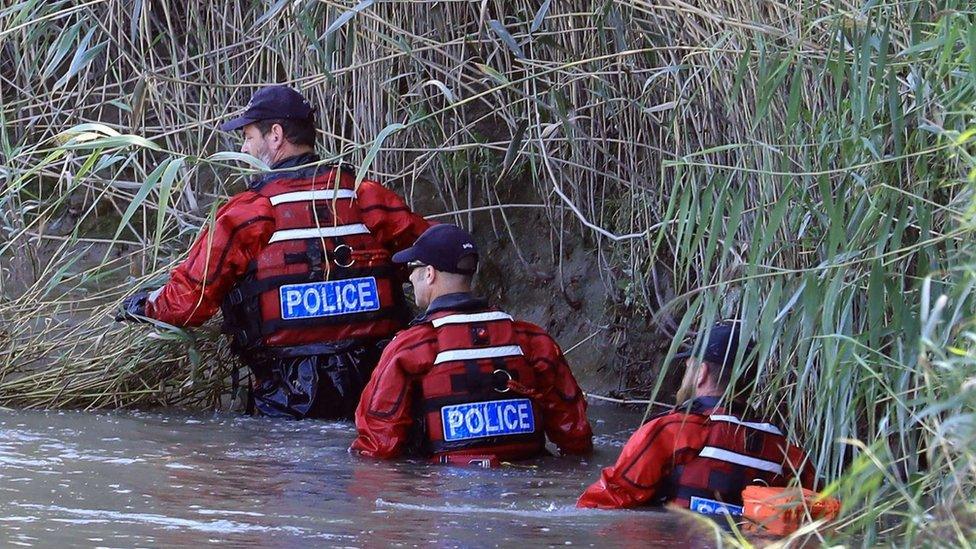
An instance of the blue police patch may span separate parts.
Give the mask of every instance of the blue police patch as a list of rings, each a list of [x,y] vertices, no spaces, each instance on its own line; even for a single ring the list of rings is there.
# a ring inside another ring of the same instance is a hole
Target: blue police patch
[[[535,432],[534,418],[531,401],[527,399],[502,400],[470,403],[441,407],[441,416],[444,434],[444,440],[449,442],[493,436],[523,434]]]
[[[699,513],[708,515],[725,514],[735,516],[741,516],[743,513],[743,507],[714,500],[695,496],[691,497],[689,506],[691,510]]]
[[[380,306],[377,284],[374,277],[357,278],[300,284],[283,285],[279,289],[281,309],[281,318],[285,320],[313,318],[379,310]]]

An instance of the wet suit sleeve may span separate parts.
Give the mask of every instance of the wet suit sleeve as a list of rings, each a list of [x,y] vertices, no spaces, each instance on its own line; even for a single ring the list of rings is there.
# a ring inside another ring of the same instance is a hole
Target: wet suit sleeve
[[[592,451],[592,430],[586,415],[587,405],[583,394],[559,347],[553,339],[538,327],[533,326],[521,333],[527,340],[521,347],[528,351],[530,363],[539,377],[538,386],[541,396],[539,403],[542,408],[544,426],[547,437],[558,446],[563,454],[586,454]]]
[[[377,237],[390,252],[394,253],[413,245],[415,241],[431,224],[422,217],[411,211],[402,198],[392,191],[373,181],[364,180],[357,191],[357,198],[364,223],[373,235]]]
[[[577,501],[577,507],[612,509],[638,506],[649,501],[656,496],[661,482],[670,472],[676,444],[674,424],[676,414],[668,414],[645,424],[631,436],[614,465],[603,469],[600,479],[587,488]]]
[[[411,411],[413,375],[408,369],[406,362],[407,354],[404,344],[412,338],[404,336],[404,331],[387,346],[362,393],[355,415],[355,421],[358,435],[351,445],[350,451],[366,456],[383,459],[395,458],[402,454],[408,439],[413,422]]]
[[[177,326],[199,326],[215,314],[225,296],[268,242],[274,230],[274,220],[269,199],[248,190],[236,196],[218,210],[211,226],[202,231],[191,248],[186,259],[173,271],[167,284],[151,294],[146,306],[146,316]]]

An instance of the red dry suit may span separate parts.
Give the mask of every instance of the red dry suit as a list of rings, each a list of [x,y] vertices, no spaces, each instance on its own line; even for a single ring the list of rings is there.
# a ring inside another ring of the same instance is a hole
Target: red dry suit
[[[146,305],[147,316],[178,326],[198,326],[214,315],[223,302],[224,331],[232,337],[232,348],[254,372],[258,408],[269,415],[343,415],[315,412],[319,384],[334,384],[322,398],[351,401],[345,408],[350,416],[362,386],[379,354],[373,342],[390,337],[404,325],[401,274],[390,261],[391,254],[411,245],[430,224],[409,210],[400,197],[373,181],[364,181],[355,189],[355,174],[332,165],[268,173],[218,210],[212,225],[201,233],[184,262],[172,272],[168,284],[151,295]],[[315,162],[316,156],[305,153],[274,165],[276,171]]]
[[[801,449],[789,443],[782,432],[772,424],[742,420],[741,415],[718,406],[718,397],[700,397],[670,412],[652,419],[633,434],[624,447],[615,465],[603,469],[600,479],[584,491],[576,505],[580,507],[611,508],[628,508],[647,503],[670,503],[708,514],[723,512],[724,508],[736,514],[729,506],[742,507],[741,491],[756,478],[772,486],[786,486],[791,478],[798,475],[803,486],[812,489],[815,478],[813,468]]]
[[[351,449],[370,457],[393,458],[407,451],[443,459],[452,456],[475,456],[501,460],[522,459],[541,455],[546,435],[563,453],[582,454],[592,450],[592,432],[586,416],[586,402],[558,346],[541,328],[487,307],[485,302],[466,293],[444,295],[434,300],[424,316],[414,321],[410,328],[402,332],[386,347],[355,412],[358,436]]]

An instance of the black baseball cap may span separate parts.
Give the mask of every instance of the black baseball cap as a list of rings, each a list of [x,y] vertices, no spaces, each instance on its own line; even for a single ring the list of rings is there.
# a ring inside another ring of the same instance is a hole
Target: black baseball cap
[[[431,266],[439,271],[467,275],[473,275],[477,269],[478,255],[478,250],[473,238],[468,232],[452,224],[438,224],[427,229],[416,241],[412,247],[403,250],[395,254],[392,259],[394,263],[407,263],[416,262]]]
[[[739,348],[741,336],[741,322],[727,321],[714,324],[708,334],[707,341],[704,342],[704,350],[700,344],[696,347],[692,347],[676,354],[675,359],[701,356],[704,361],[732,370]],[[745,341],[746,347],[744,357],[748,357],[753,345],[752,341]]]
[[[313,120],[313,115],[315,110],[304,96],[293,88],[282,85],[276,85],[263,88],[254,93],[244,112],[239,116],[224,123],[219,128],[223,131],[232,131],[262,120],[275,119]]]

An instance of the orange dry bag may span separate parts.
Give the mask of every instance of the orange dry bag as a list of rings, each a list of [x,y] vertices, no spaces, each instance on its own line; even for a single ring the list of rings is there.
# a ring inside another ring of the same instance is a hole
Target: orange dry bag
[[[746,526],[750,529],[761,530],[780,536],[785,536],[797,530],[808,517],[813,520],[823,519],[830,521],[836,519],[840,510],[840,502],[834,498],[820,496],[817,492],[801,488],[766,487],[751,485],[742,492],[743,506],[743,517],[749,521]]]

